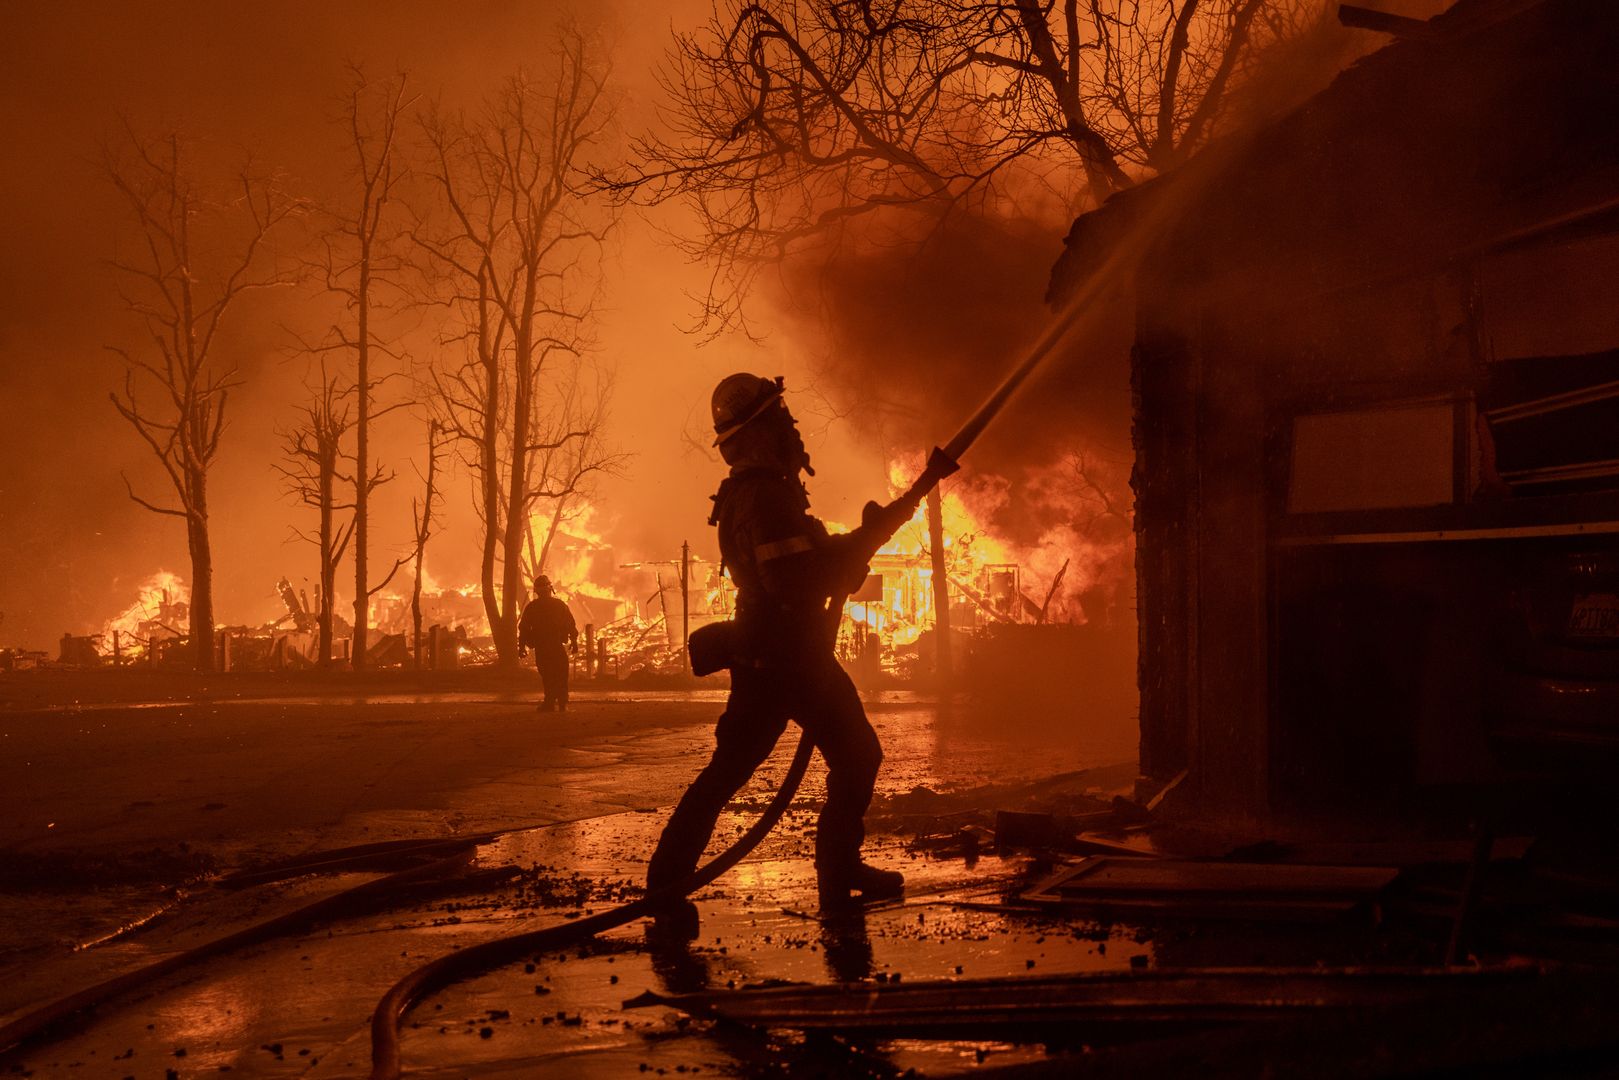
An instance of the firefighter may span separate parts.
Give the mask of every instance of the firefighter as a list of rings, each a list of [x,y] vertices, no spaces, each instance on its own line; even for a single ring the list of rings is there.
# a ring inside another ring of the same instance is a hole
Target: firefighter
[[[535,598],[526,605],[521,615],[519,626],[519,658],[528,648],[533,650],[544,693],[543,701],[537,707],[540,712],[566,711],[568,702],[569,672],[569,651],[576,652],[578,635],[576,623],[566,603],[555,595],[549,577],[541,574],[534,583]]]
[[[802,440],[783,396],[784,380],[735,373],[719,383],[711,399],[716,444],[731,471],[716,493],[710,524],[717,525],[720,551],[737,589],[730,661],[732,684],[726,708],[718,722],[713,757],[687,790],[667,823],[648,867],[649,888],[670,884],[693,871],[712,834],[719,812],[769,755],[790,719],[796,721],[820,752],[828,767],[826,800],[819,818],[814,851],[823,910],[901,893],[903,875],[870,866],[861,859],[864,823],[882,753],[852,681],[835,660],[834,643],[843,597],[864,583],[871,553],[914,513],[915,502],[868,506],[865,522],[852,533],[834,536],[809,511],[808,496],[799,473],[814,474]],[[697,908],[685,900],[659,914],[654,931],[662,936],[696,937]]]

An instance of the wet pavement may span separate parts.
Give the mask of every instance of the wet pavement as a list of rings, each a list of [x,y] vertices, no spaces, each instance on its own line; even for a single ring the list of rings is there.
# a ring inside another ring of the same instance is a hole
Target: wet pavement
[[[1042,1048],[974,1041],[808,1039],[788,1033],[748,1033],[689,1018],[665,1007],[624,1009],[624,1002],[648,989],[670,994],[773,982],[873,982],[1119,969],[1151,951],[1123,934],[983,910],[1017,881],[1021,861],[984,857],[970,870],[961,862],[908,857],[896,842],[880,843],[874,861],[907,872],[909,893],[902,902],[825,921],[817,919],[806,833],[814,811],[795,808],[764,850],[697,898],[704,917],[701,937],[689,946],[646,947],[641,924],[632,924],[581,949],[535,956],[433,995],[408,1016],[401,1047],[409,1075],[523,1075],[546,1063],[566,1062],[566,1075],[580,1077],[667,1074],[771,1075],[790,1066],[837,1075],[950,1074],[993,1062],[1039,1059]],[[365,1075],[370,1055],[366,1020],[385,988],[416,965],[458,947],[594,912],[632,888],[641,866],[623,853],[647,850],[661,821],[655,814],[625,814],[507,837],[478,850],[478,867],[515,865],[527,872],[504,888],[344,921],[205,964],[101,1011],[94,1021],[21,1057],[16,1063],[40,1076],[152,1076],[240,1071],[249,1075],[335,1077]],[[312,884],[261,889],[260,902],[210,900],[215,909],[190,928],[216,930],[248,916],[261,917],[308,898]],[[100,967],[112,957],[131,965],[196,941],[178,921],[140,942],[104,947]],[[752,816],[733,812],[722,821],[722,833],[742,828]],[[322,881],[325,890],[352,882]]]
[[[1134,932],[994,910],[1030,873],[1025,858],[934,856],[922,852],[889,810],[950,793],[1118,763],[1129,747],[1068,732],[1054,740],[1049,718],[1030,716],[988,723],[983,713],[907,697],[869,704],[887,753],[873,816],[872,862],[907,873],[907,896],[857,917],[817,919],[809,840],[824,773],[815,764],[785,820],[751,857],[699,896],[703,933],[690,947],[648,949],[639,922],[608,934],[582,950],[531,957],[429,997],[407,1019],[401,1046],[408,1075],[531,1075],[543,1064],[575,1077],[663,1074],[777,1075],[795,1069],[814,1075],[946,1075],[1045,1056],[1042,1047],[965,1041],[853,1040],[741,1031],[658,1007],[625,1009],[623,1003],[646,990],[677,993],[787,980],[821,984],[1094,971],[1152,961]],[[480,766],[456,785],[434,787],[420,805],[341,806],[278,839],[272,822],[248,820],[219,831],[210,854],[218,868],[352,842],[469,831],[531,813],[530,823],[479,847],[463,884],[404,891],[384,908],[336,920],[192,966],[109,1002],[92,1016],[0,1063],[38,1076],[365,1075],[369,1067],[368,1017],[388,985],[421,963],[467,944],[564,921],[633,898],[668,805],[707,756],[714,702],[677,697],[583,701],[577,738],[559,738],[534,760]],[[75,952],[65,945],[105,936],[111,911],[74,920],[62,910],[73,891],[9,890],[2,899],[14,919],[34,908],[45,939],[13,950],[0,970],[0,1024],[63,994],[378,876],[350,874],[306,877],[229,892],[201,880],[185,891],[154,887],[139,929]],[[428,701],[274,706],[282,718],[340,717],[412,729],[431,750],[430,729],[463,723],[497,754],[515,729],[532,740],[537,729],[526,704]],[[785,771],[791,734],[719,823],[714,851],[747,829]],[[1132,775],[1128,764],[1096,773],[1096,782],[1116,784]],[[62,855],[72,847],[51,839],[22,847]],[[159,828],[141,839],[160,848],[176,838]]]

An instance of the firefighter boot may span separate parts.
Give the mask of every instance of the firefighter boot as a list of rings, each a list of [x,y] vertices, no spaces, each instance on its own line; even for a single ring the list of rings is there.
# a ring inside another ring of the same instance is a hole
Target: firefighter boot
[[[823,911],[844,908],[900,896],[904,889],[904,876],[901,872],[884,870],[862,863],[857,863],[852,868],[836,871],[821,871],[818,883],[819,901]]]

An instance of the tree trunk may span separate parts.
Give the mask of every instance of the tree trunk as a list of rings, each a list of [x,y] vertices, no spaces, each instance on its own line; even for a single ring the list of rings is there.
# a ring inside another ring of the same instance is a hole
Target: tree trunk
[[[369,244],[362,241],[357,296],[357,397],[354,524],[353,535],[356,588],[354,603],[355,614],[351,653],[352,669],[357,672],[365,669],[369,613],[368,560],[368,498],[371,481],[368,464],[370,401],[369,366],[369,313],[370,257]]]
[[[515,426],[511,469],[508,477],[507,514],[502,533],[502,574],[500,612],[500,622],[494,633],[500,665],[512,670],[518,666],[517,645],[518,610],[526,594],[522,577],[522,548],[526,525],[526,452],[522,443],[527,437],[526,425],[520,418]],[[520,391],[513,398],[513,410],[526,409],[528,395]]]
[[[927,495],[927,516],[931,554],[932,582],[935,612],[935,675],[941,687],[950,685],[953,677],[953,666],[948,577],[945,559],[942,513],[942,494],[936,484]]]
[[[421,598],[426,545],[430,539],[433,521],[433,507],[435,495],[438,427],[436,421],[430,421],[428,428],[428,458],[421,518],[416,523],[414,562],[414,577],[411,606],[413,631],[412,635],[414,666],[417,671],[421,671],[423,656]]]
[[[191,511],[187,516],[188,543],[191,560],[192,593],[189,611],[189,625],[195,669],[201,673],[215,670],[214,645],[214,609],[212,591],[212,560],[207,518],[205,473],[195,470],[190,480],[194,500]]]
[[[482,488],[484,529],[480,575],[480,583],[485,614],[498,649],[500,616],[495,577],[495,567],[499,537],[499,513],[500,497],[499,486],[497,428],[498,373],[494,365],[489,364],[486,390],[488,407],[484,423],[481,454],[484,465],[482,473]]]
[[[423,650],[422,635],[421,596],[420,549],[418,549],[417,570],[414,582],[411,607],[412,619],[413,666],[415,670],[420,671],[422,667]]]
[[[336,561],[333,552],[333,507],[335,482],[334,471],[324,459],[319,464],[319,503],[320,522],[319,545],[320,571],[320,595],[318,601],[318,644],[317,663],[323,669],[331,664],[333,644],[334,596]]]
[[[528,523],[528,455],[529,423],[534,394],[532,361],[533,345],[531,317],[526,315],[518,327],[514,343],[514,366],[516,375],[511,405],[512,427],[509,470],[507,478],[507,510],[502,539],[502,576],[501,619],[495,637],[500,667],[514,670],[519,664],[517,638],[519,611],[527,593],[523,583],[522,562],[523,543]],[[532,283],[526,294],[529,300],[526,310],[532,310]]]
[[[480,571],[481,594],[487,621],[497,648],[497,658],[504,660],[499,631],[500,613],[495,580],[495,566],[499,536],[500,509],[499,466],[500,373],[498,359],[494,352],[494,332],[490,319],[489,282],[484,272],[480,272],[478,311],[479,315],[478,344],[485,382],[482,406],[480,456],[482,467],[483,537]]]

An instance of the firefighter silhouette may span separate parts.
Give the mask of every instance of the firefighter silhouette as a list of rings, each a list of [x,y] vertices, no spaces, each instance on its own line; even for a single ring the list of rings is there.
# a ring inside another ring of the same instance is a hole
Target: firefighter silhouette
[[[720,551],[736,585],[735,620],[726,639],[728,656],[708,667],[731,667],[730,698],[717,724],[713,756],[677,805],[650,860],[648,887],[667,886],[693,871],[712,834],[720,811],[768,756],[790,720],[798,722],[828,766],[827,791],[816,834],[815,858],[822,909],[850,906],[852,900],[896,895],[903,890],[903,875],[870,866],[861,859],[865,816],[883,754],[852,681],[835,660],[834,643],[843,597],[864,583],[870,553],[912,515],[915,505],[870,506],[860,529],[834,537],[811,513],[801,473],[813,474],[809,457],[783,396],[784,380],[737,373],[720,382],[711,399],[717,444],[731,471],[715,495],[711,524],[717,525]],[[666,936],[696,937],[698,923],[696,907],[685,900],[659,914],[655,931]]]
[[[576,623],[566,603],[555,595],[549,578],[542,574],[534,583],[535,598],[526,605],[521,615],[519,626],[519,657],[527,650],[533,650],[537,669],[542,681],[544,697],[538,708],[542,712],[567,711],[569,684],[569,649],[577,650],[578,633]]]

